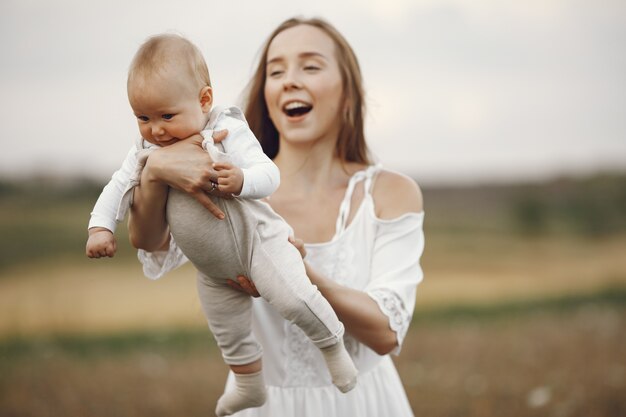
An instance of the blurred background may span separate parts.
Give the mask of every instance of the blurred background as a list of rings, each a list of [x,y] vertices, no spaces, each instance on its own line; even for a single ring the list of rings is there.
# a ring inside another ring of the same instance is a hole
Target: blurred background
[[[0,119],[2,123],[0,171],[0,416],[197,416],[210,414],[227,375],[196,299],[193,268],[185,267],[156,282],[145,279],[122,226],[118,232],[119,252],[113,260],[87,260],[84,255],[87,221],[94,201],[138,134],[125,92],[126,69],[136,49],[148,35],[176,30],[195,42],[206,55],[218,103],[239,103],[263,39],[284,19],[296,15],[325,17],[345,35],[360,59],[368,95],[367,135],[374,153],[385,166],[411,175],[423,188],[426,214],[425,280],[419,288],[414,319],[397,364],[416,416],[626,416],[626,131],[626,2],[607,0],[495,1],[427,0],[316,2],[269,0],[264,2],[112,1],[98,4],[73,0],[5,0],[0,3]]]

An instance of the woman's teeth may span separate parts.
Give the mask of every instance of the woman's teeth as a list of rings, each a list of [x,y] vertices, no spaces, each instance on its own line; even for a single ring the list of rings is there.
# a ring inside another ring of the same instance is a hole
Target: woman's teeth
[[[306,103],[302,102],[291,102],[285,105],[283,109],[286,114],[290,117],[299,116],[308,113],[312,108],[312,106]]]

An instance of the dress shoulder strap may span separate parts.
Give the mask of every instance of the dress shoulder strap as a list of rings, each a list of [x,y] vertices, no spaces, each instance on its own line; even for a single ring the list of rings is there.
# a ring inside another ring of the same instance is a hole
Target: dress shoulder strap
[[[343,201],[340,206],[338,217],[336,221],[336,227],[335,238],[344,231],[347,225],[348,218],[350,214],[352,197],[356,186],[359,182],[364,181],[364,189],[365,193],[364,198],[371,195],[372,185],[377,172],[383,167],[379,164],[372,165],[365,169],[357,172],[350,178]]]

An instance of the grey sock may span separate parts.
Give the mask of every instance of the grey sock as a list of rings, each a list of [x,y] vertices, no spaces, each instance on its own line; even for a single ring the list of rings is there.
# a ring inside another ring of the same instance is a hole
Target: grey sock
[[[328,368],[331,375],[333,384],[342,392],[345,393],[351,390],[355,387],[357,380],[357,371],[351,358],[345,348],[343,341],[340,338],[340,341],[334,345],[320,349],[326,362]]]
[[[234,389],[224,393],[217,402],[216,411],[216,415],[219,417],[227,416],[244,409],[254,407],[258,407],[264,404],[266,399],[266,390],[263,378],[262,371],[250,374],[234,374],[235,380],[235,385]]]

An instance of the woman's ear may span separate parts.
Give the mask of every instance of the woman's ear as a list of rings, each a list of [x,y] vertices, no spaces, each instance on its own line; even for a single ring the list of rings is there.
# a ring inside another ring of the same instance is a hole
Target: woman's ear
[[[210,86],[205,86],[201,89],[200,96],[200,101],[203,113],[207,113],[211,110],[212,104],[212,90]]]

